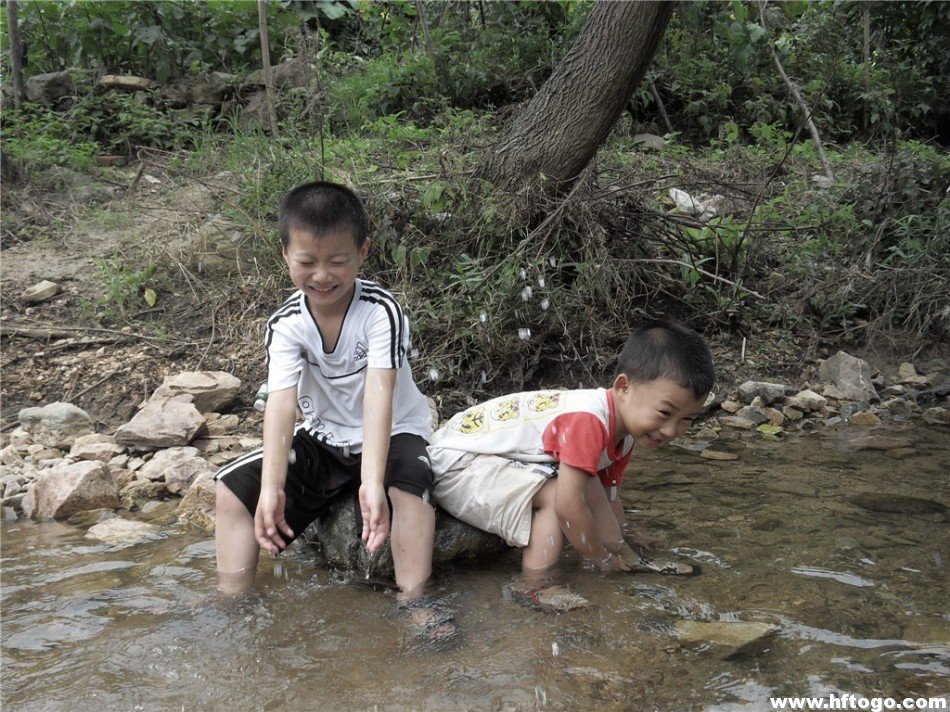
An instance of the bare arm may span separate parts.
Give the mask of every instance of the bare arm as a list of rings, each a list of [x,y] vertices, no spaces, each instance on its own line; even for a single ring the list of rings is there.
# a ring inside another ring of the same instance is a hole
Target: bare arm
[[[384,488],[384,480],[392,426],[392,406],[396,375],[396,369],[367,368],[363,407],[363,424],[364,430],[359,498],[363,523],[362,538],[368,551],[374,552],[384,543],[389,533],[389,510]]]
[[[276,555],[288,545],[281,534],[290,538],[294,535],[285,519],[285,502],[284,487],[286,480],[288,464],[288,455],[292,442],[296,412],[296,387],[290,387],[282,390],[269,393],[264,418],[261,492],[255,516],[255,537],[261,547]]]
[[[588,482],[591,478],[586,472],[565,464],[560,463],[555,498],[555,510],[565,535],[575,549],[586,559],[593,561],[602,571],[611,571],[619,568],[619,561],[605,545],[600,536],[595,518],[587,499]]]

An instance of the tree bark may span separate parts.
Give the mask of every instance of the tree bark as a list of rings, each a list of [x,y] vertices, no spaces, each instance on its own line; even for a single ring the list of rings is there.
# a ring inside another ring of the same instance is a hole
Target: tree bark
[[[14,94],[14,107],[19,109],[25,98],[23,78],[23,47],[20,34],[18,14],[18,2],[14,0],[7,0],[7,13],[11,71]]]
[[[276,109],[276,92],[274,78],[270,61],[268,28],[267,21],[267,0],[258,0],[258,9],[259,29],[262,57],[262,75],[264,80],[267,99],[267,106],[271,135],[275,137],[278,135],[278,129]]]
[[[538,93],[514,121],[506,136],[487,153],[476,172],[478,176],[505,190],[516,191],[527,185],[536,184],[551,192],[566,191],[588,164],[622,113],[633,92],[643,78],[664,33],[672,11],[671,2],[617,2],[598,0],[570,50]]]

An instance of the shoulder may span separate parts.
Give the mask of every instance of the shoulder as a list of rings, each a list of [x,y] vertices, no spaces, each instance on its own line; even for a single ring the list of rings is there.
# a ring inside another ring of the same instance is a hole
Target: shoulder
[[[379,285],[375,282],[367,280],[359,280],[360,287],[358,297],[360,304],[367,308],[378,308],[398,314],[401,316],[403,312],[401,305],[393,294]]]
[[[286,323],[293,320],[303,314],[305,307],[301,292],[295,291],[279,308],[272,313],[267,322],[266,326],[269,331],[274,328],[281,322]]]

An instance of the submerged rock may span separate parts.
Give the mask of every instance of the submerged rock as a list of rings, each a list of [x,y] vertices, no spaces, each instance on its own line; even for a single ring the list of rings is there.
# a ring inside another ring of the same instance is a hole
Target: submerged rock
[[[320,546],[327,561],[332,566],[370,576],[384,576],[393,574],[393,565],[389,538],[380,550],[371,555],[363,547],[358,528],[359,510],[356,494],[340,499],[332,505],[328,514],[308,527],[302,536],[308,541]],[[473,559],[498,554],[509,549],[501,538],[477,529],[454,518],[441,510],[436,510],[436,518],[433,563],[439,564],[458,559]]]
[[[933,514],[937,513],[944,514],[948,508],[941,503],[933,500],[888,493],[874,493],[868,492],[851,497],[850,501],[854,504],[869,511],[881,513],[906,514]]]
[[[675,623],[675,630],[681,643],[688,646],[713,645],[721,648],[721,657],[725,659],[760,651],[780,628],[771,624],[752,622],[709,622],[682,620]]]
[[[161,534],[159,527],[143,522],[134,521],[116,517],[99,523],[91,527],[87,532],[85,538],[94,539],[117,546],[129,546],[159,538]]]

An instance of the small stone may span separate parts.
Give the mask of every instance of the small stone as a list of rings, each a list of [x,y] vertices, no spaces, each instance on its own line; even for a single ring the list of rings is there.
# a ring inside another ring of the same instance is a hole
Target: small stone
[[[787,405],[792,407],[805,413],[819,411],[827,405],[827,399],[810,389],[806,389],[788,399]]]
[[[707,448],[700,452],[700,456],[707,459],[725,461],[737,460],[738,456],[736,454],[722,451],[712,450]]]
[[[721,424],[727,427],[743,430],[751,430],[756,427],[756,423],[748,418],[737,416],[727,416],[720,419]]]
[[[801,420],[804,416],[804,413],[800,410],[789,405],[782,406],[782,413],[788,420],[793,422]]]
[[[873,427],[881,424],[880,418],[872,412],[868,411],[864,411],[862,412],[856,413],[849,418],[849,421],[852,425],[869,427]]]
[[[937,425],[946,425],[950,424],[950,409],[939,407],[932,407],[924,411],[922,415],[923,419],[930,424]]]
[[[722,410],[726,412],[731,414],[735,414],[742,406],[742,404],[734,400],[730,399],[727,399],[722,402],[720,406]]]
[[[61,288],[59,284],[48,280],[44,280],[27,289],[22,295],[23,300],[29,304],[36,304],[44,302],[54,297],[60,292]]]

